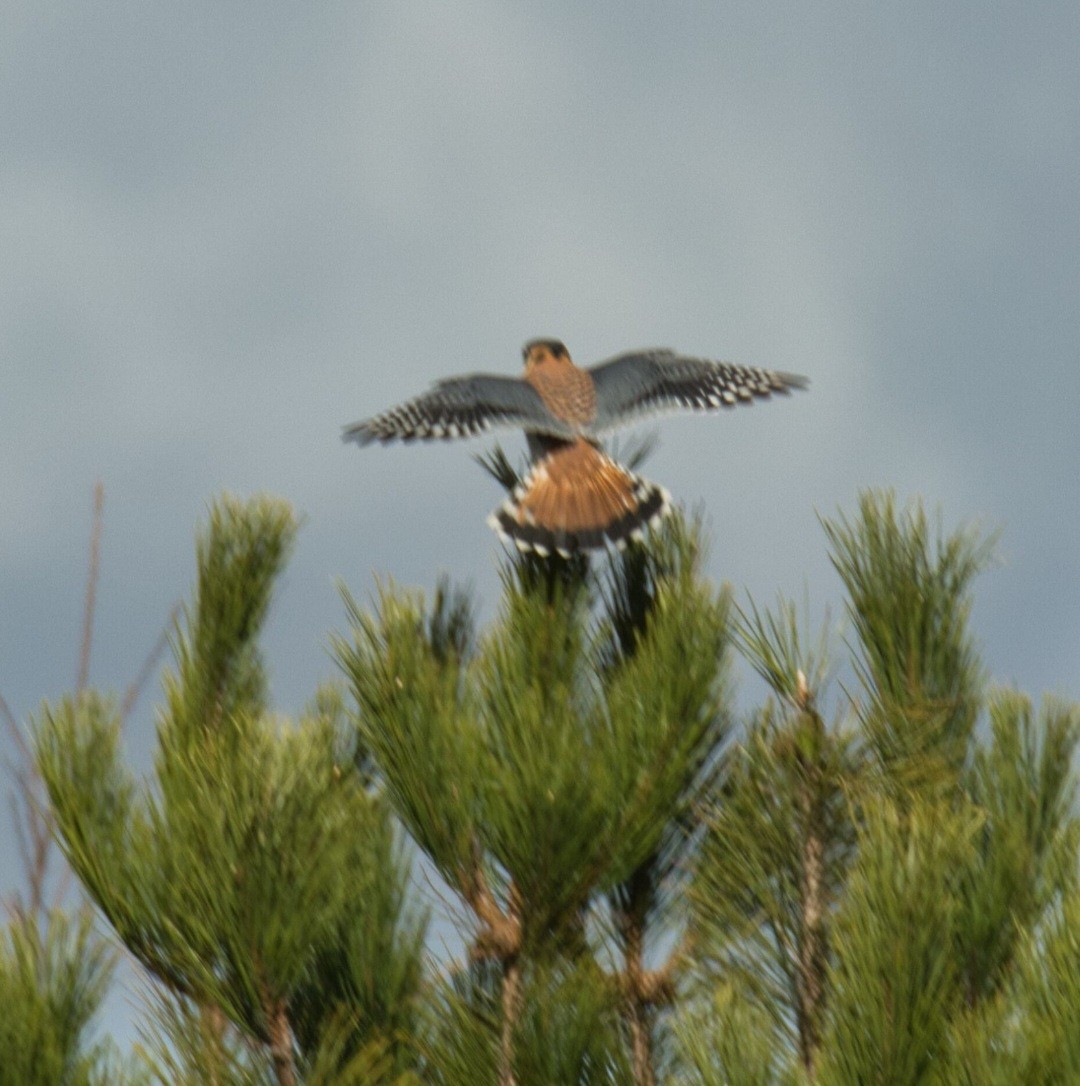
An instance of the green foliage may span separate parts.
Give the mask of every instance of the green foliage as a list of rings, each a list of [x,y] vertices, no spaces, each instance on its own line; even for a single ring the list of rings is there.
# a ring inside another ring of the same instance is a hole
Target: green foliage
[[[972,1004],[995,993],[1008,975],[1019,939],[1038,926],[1045,913],[1075,880],[1080,831],[1080,822],[1075,815],[1075,755],[1080,736],[1080,708],[1048,701],[1037,718],[1028,699],[1016,692],[994,693],[989,703],[990,742],[976,749],[966,774],[966,793],[984,816],[970,861],[960,872],[962,920],[959,926],[959,952],[967,1002]]]
[[[174,742],[193,741],[237,713],[259,714],[266,708],[265,673],[256,640],[268,609],[273,587],[293,546],[298,524],[286,503],[260,498],[247,503],[226,496],[211,507],[208,523],[196,544],[197,578],[192,601],[184,609],[183,620],[173,640],[177,668],[165,680],[167,706],[163,726]]]
[[[701,966],[734,980],[773,1014],[777,1027],[785,1032],[798,1028],[801,986],[806,982],[799,969],[814,933],[809,929],[807,873],[808,850],[816,848],[819,884],[816,922],[825,941],[832,908],[840,896],[853,848],[854,824],[844,788],[856,772],[848,740],[841,734],[826,733],[804,717],[786,718],[767,711],[752,725],[731,762],[729,777],[709,817],[708,831],[692,892]],[[813,963],[819,983],[825,960]]]
[[[496,864],[514,884],[527,908],[525,937],[537,946],[572,923],[600,882],[610,882],[610,859],[618,821],[614,803],[614,751],[595,681],[581,594],[559,588],[553,594],[507,583],[501,616],[482,643],[472,670],[477,700],[477,724],[484,746],[482,790],[478,836]]]
[[[214,508],[199,544],[196,594],[175,637],[176,668],[165,678],[166,703],[159,725],[154,778],[137,782],[120,760],[120,720],[113,704],[92,693],[45,708],[36,728],[38,762],[54,808],[61,845],[76,874],[126,947],[165,986],[171,1003],[167,1022],[212,1022],[215,1041],[197,1039],[186,1057],[176,1028],[160,1031],[196,1080],[203,1060],[255,1082],[260,1061],[242,1046],[233,1051],[230,1030],[271,1050],[296,1042],[299,1068],[319,1063],[324,1044],[334,1044],[345,1062],[370,1042],[407,1033],[419,980],[424,918],[405,905],[407,865],[385,804],[367,789],[331,697],[295,727],[275,720],[266,712],[264,671],[256,637],[296,526],[286,506],[260,498],[246,504],[227,499]]]
[[[474,637],[467,602],[442,587],[430,609],[419,594],[383,587],[370,614],[345,594],[353,634],[334,643],[357,703],[356,726],[387,796],[415,841],[472,914],[476,963],[502,962],[509,975],[526,962],[526,988],[536,994],[540,973],[588,967],[591,942],[599,941],[615,973],[602,991],[604,1003],[634,1013],[651,1052],[658,1007],[673,990],[674,958],[655,975],[645,967],[658,953],[665,932],[677,931],[686,864],[698,840],[698,802],[715,783],[728,730],[727,665],[730,628],[728,597],[705,584],[701,572],[700,526],[677,517],[644,548],[628,548],[598,574],[580,560],[520,558],[506,571],[501,612],[484,636]],[[441,1047],[445,1077],[494,1075],[506,1082],[505,1053],[512,1047],[517,1080],[560,1081],[584,1052],[568,1038],[561,1048],[538,1046],[534,1065],[525,1040],[531,1015],[557,1011],[534,993],[520,1010],[468,1016],[454,1032],[462,1044]],[[481,1019],[506,1024],[508,1013],[515,1022],[501,1038],[469,1027]],[[444,1013],[479,1005],[472,999],[446,1002]],[[596,1081],[596,1056],[590,1056],[581,1081]],[[566,1021],[584,1021],[581,1007]],[[559,1002],[572,990],[559,983]]]
[[[223,1086],[273,1086],[272,1064],[268,1052],[245,1043],[243,1033],[225,1028],[221,1013],[211,1008],[200,1008],[189,1000],[172,995],[167,989],[147,994],[146,1001],[147,1016],[139,1026],[143,1041],[139,1049],[149,1068],[151,1082],[158,1086],[202,1086],[211,1082]]]
[[[385,588],[368,615],[346,594],[354,636],[336,639],[336,651],[358,703],[357,726],[397,812],[444,879],[468,902],[476,899],[478,873],[522,903],[523,936],[532,952],[580,925],[580,914],[595,893],[610,888],[660,849],[722,736],[723,654],[727,636],[726,603],[702,587],[692,531],[678,525],[646,560],[627,556],[608,581],[607,609],[595,630],[588,611],[591,594],[580,580],[563,578],[561,562],[517,568],[505,578],[502,613],[472,652],[473,639],[460,601],[450,607],[446,591],[430,613],[419,595]],[[438,635],[445,626],[459,631],[455,638]],[[626,616],[632,596],[640,611]]]
[[[575,969],[536,969],[527,979],[523,1000],[526,1009],[515,1036],[516,1048],[515,1072],[520,1086],[545,1086],[550,1083],[565,1083],[577,1086],[624,1086],[630,1082],[629,1066],[620,1033],[617,1006],[606,978],[592,965],[587,963]]]
[[[337,638],[334,645],[360,709],[356,722],[361,744],[371,755],[388,798],[405,827],[451,886],[459,885],[475,853],[473,827],[479,802],[481,742],[473,716],[465,701],[464,658],[460,651],[472,639],[463,607],[457,609],[461,618],[450,622],[441,603],[429,614],[420,595],[381,588],[375,615],[365,614],[347,592],[344,600],[353,625],[353,642]],[[452,627],[460,630],[457,642],[443,633]]]
[[[967,625],[971,606],[970,583],[989,561],[993,540],[980,540],[972,530],[960,530],[944,537],[939,528],[934,539],[924,509],[918,503],[901,512],[891,492],[865,492],[860,496],[858,517],[851,521],[842,515],[821,521],[832,549],[831,559],[848,593],[848,609],[857,635],[860,655],[857,666],[868,701],[862,719],[865,738],[900,795],[905,788],[926,789],[932,782],[947,790],[956,786],[980,703],[984,673]]]
[[[599,668],[606,694],[608,726],[612,729],[617,794],[627,798],[619,832],[630,875],[643,862],[661,864],[655,875],[661,885],[677,874],[697,821],[696,802],[712,787],[721,768],[720,754],[730,730],[730,600],[726,591],[717,592],[707,585],[702,574],[701,524],[676,517],[654,536],[648,548],[627,548],[610,565],[603,592],[605,602]]]
[[[675,1027],[677,1046],[676,1083],[685,1086],[795,1086],[798,1071],[787,1062],[785,1045],[777,1033],[777,1027],[758,1000],[749,999],[731,985],[723,984],[716,987],[703,1006],[690,1005],[680,1014]]]
[[[515,1075],[518,1086],[623,1086],[631,1081],[611,985],[595,965],[585,963],[574,966],[532,966],[527,972],[521,997],[524,1011],[514,1030]],[[424,1043],[424,1080],[436,1086],[474,1086],[478,1083],[497,1081],[500,1010],[500,977],[498,971],[485,964],[465,970],[438,986]]]
[[[969,859],[980,820],[977,813],[914,801],[903,812],[886,798],[865,808],[858,840],[859,856],[850,876],[834,931],[835,960],[820,1082],[833,1086],[879,1081],[904,1086],[932,1082],[945,1048],[950,1015],[956,1004],[961,982],[954,951],[960,920],[955,874]]]
[[[279,1081],[269,1051],[253,1047],[241,1032],[222,1028],[216,1013],[163,993],[155,993],[151,998],[148,1021],[143,1028],[144,1043],[143,1054],[149,1068],[149,1081],[160,1086],[270,1086]],[[302,1081],[308,1086],[410,1086],[414,1079],[399,1074],[388,1042],[376,1039],[356,1046],[353,1025],[344,1014],[339,1022],[329,1022],[317,1050],[306,1049],[310,1057],[305,1063]]]
[[[1016,1054],[1017,1080],[1058,1084],[1076,1082],[1080,1076],[1080,1031],[1076,1028],[1080,1017],[1080,891],[1074,888],[1055,910],[1041,931],[1026,940],[1016,982],[1017,1001],[1022,1010],[1024,1026],[1017,1032]]]
[[[0,1086],[93,1086],[136,1081],[116,1060],[108,1045],[90,1040],[91,1022],[99,1010],[112,971],[113,957],[91,933],[89,916],[83,914],[74,920],[56,911],[49,915],[41,929],[28,918],[14,917],[0,939]]]
[[[771,686],[776,698],[753,718],[728,763],[726,777],[707,808],[707,831],[691,892],[700,971],[740,990],[739,1006],[749,1000],[770,1017],[779,1036],[809,1063],[819,1042],[826,997],[826,980],[833,910],[841,894],[854,848],[855,816],[851,796],[863,769],[850,732],[840,723],[827,727],[817,708],[829,666],[826,632],[812,642],[801,630],[795,607],[782,598],[775,612],[752,609],[740,616],[739,645],[753,666]]]
[[[497,1081],[499,1057],[500,1004],[501,970],[493,961],[481,961],[438,980],[433,987],[420,1043],[425,1079],[435,1086],[466,1086]]]
[[[266,499],[217,502],[198,538],[196,588],[175,630],[152,774],[139,779],[123,762],[120,712],[111,698],[89,690],[43,707],[34,725],[36,753],[61,845],[83,888],[122,944],[147,971],[140,1062],[125,1066],[86,1034],[109,977],[108,959],[81,921],[14,922],[0,950],[0,1084],[144,1082],[231,1086],[514,1086],[951,1084],[1071,1083],[1080,1078],[1080,822],[1076,808],[1080,707],[986,688],[969,620],[972,582],[990,550],[973,532],[932,530],[920,505],[900,509],[891,493],[864,493],[854,515],[823,522],[854,630],[850,661],[835,661],[827,631],[811,637],[792,603],[732,614],[729,594],[704,579],[700,520],[676,515],[645,542],[598,562],[512,555],[495,620],[479,631],[471,597],[441,581],[431,598],[385,583],[368,610],[343,591],[350,630],[333,641],[347,689],[326,685],[295,722],[272,716],[258,637],[297,528],[288,506]],[[425,961],[427,918],[409,871],[412,844],[452,891],[464,962]],[[770,688],[767,702],[733,725],[730,659],[735,645]],[[860,690],[832,714],[829,678],[853,666]],[[488,468],[510,480],[510,462],[495,456]]]

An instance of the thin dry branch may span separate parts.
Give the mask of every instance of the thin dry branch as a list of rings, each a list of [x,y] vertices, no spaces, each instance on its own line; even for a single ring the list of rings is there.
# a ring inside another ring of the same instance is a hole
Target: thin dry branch
[[[39,916],[45,910],[45,889],[52,846],[52,816],[41,801],[40,792],[41,784],[35,761],[25,737],[7,703],[0,696],[0,714],[16,748],[16,758],[7,762],[14,781],[14,789],[9,799],[19,858],[26,877],[27,895],[25,901],[17,892],[10,900],[10,908],[28,916]]]
[[[126,722],[160,659],[168,645],[170,632],[174,629],[181,605],[177,602],[171,609],[168,617],[157,639],[144,660],[135,678],[126,689],[119,711],[121,721]]]
[[[18,726],[17,720],[2,695],[0,693],[0,716],[2,716],[6,726],[18,747],[20,754],[25,756],[28,752],[28,748],[24,738]]]
[[[89,563],[85,601],[82,638],[78,673],[76,683],[76,692],[81,693],[86,687],[89,676],[97,587],[100,571],[100,548],[103,526],[104,486],[99,480],[94,489],[93,525],[91,533]]]

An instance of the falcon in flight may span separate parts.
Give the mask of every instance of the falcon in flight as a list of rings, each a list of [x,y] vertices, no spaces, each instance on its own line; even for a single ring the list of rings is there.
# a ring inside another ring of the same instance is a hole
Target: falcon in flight
[[[364,446],[373,442],[450,439],[502,428],[525,429],[532,467],[508,500],[493,512],[488,522],[502,537],[524,551],[565,556],[637,538],[669,512],[669,496],[665,489],[631,472],[604,454],[598,440],[617,428],[642,417],[675,410],[713,411],[807,387],[807,378],[792,374],[684,356],[662,348],[625,353],[588,368],[578,368],[560,340],[536,339],[523,347],[524,375],[519,378],[479,373],[439,381],[426,393],[370,419],[345,427],[342,439]]]

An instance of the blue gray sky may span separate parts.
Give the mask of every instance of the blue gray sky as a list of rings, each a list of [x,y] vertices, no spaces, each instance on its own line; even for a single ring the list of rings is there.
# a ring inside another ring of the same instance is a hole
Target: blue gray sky
[[[295,712],[332,668],[326,640],[344,622],[335,577],[364,597],[377,574],[429,587],[442,569],[494,601],[499,547],[483,520],[502,495],[470,458],[485,444],[360,450],[340,444],[339,429],[459,371],[517,372],[523,339],[558,335],[582,363],[634,347],[657,346],[808,374],[810,394],[726,415],[665,420],[646,474],[707,513],[713,531],[710,573],[767,602],[777,590],[840,605],[816,515],[851,507],[861,486],[889,486],[941,508],[947,525],[973,520],[1002,532],[999,565],[979,581],[974,626],[996,679],[1080,697],[1080,366],[1080,7],[1073,2],[751,3],[519,3],[506,0],[251,4],[8,0],[0,14],[0,692],[21,719],[75,681],[93,483],[107,487],[92,682],[122,690],[193,578],[193,529],[216,493],[265,491],[288,498],[306,520],[267,632],[277,706]],[[130,725],[136,760],[150,748],[154,687]],[[0,891],[17,879],[9,832],[0,839]]]

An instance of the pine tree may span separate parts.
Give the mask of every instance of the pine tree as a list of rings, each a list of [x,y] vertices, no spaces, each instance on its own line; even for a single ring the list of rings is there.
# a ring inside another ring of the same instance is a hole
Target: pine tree
[[[1040,947],[1054,947],[1053,977],[1080,966],[1080,945],[1066,938],[1062,920],[1076,907],[1077,826],[1074,757],[1080,734],[1080,710],[1050,702],[1036,719],[1026,699],[1010,691],[987,691],[969,624],[971,582],[990,556],[990,543],[970,530],[934,534],[920,505],[901,511],[890,493],[866,493],[855,517],[824,521],[854,632],[850,667],[858,682],[836,720],[826,727],[816,708],[824,701],[822,651],[809,651],[788,603],[774,615],[752,611],[742,624],[742,645],[775,696],[750,724],[716,801],[694,886],[695,920],[705,951],[697,964],[706,977],[704,1009],[689,1013],[682,1032],[690,1081],[923,1084],[1027,1080],[1019,1068],[1054,1068],[1043,1081],[1068,1081],[1078,1007],[1073,992],[1035,965]]]
[[[693,840],[694,805],[713,780],[727,732],[725,700],[729,626],[727,597],[702,582],[697,530],[677,519],[649,550],[628,550],[596,585],[580,560],[521,558],[506,569],[502,613],[488,636],[474,640],[465,605],[441,591],[429,611],[417,595],[384,589],[370,615],[347,596],[354,634],[336,645],[357,704],[356,724],[409,834],[469,914],[469,968],[448,998],[494,1021],[489,1043],[497,1082],[555,1082],[539,1070],[553,1061],[578,1068],[571,1082],[656,1081],[656,1015],[674,1000],[677,953],[650,967],[666,935],[679,927],[677,891],[685,875],[682,862]],[[429,1074],[438,1083],[476,1082],[477,1069],[461,1059],[454,1037],[435,1053]],[[557,1015],[540,1031],[533,1017],[564,997],[581,1003],[573,1016]],[[630,1040],[629,1069],[622,1068],[612,1036],[625,1032]],[[597,1024],[582,1034],[582,1016]]]
[[[367,607],[343,590],[347,627],[332,640],[344,686],[325,685],[297,721],[272,713],[258,637],[297,528],[287,505],[267,499],[217,501],[198,537],[196,587],[174,630],[151,775],[140,780],[123,764],[118,702],[87,688],[44,708],[34,721],[35,750],[62,850],[101,918],[145,975],[141,1059],[123,1066],[85,1032],[108,978],[107,956],[79,923],[60,921],[46,933],[14,923],[0,958],[0,986],[13,1028],[0,1032],[0,1082],[10,1061],[22,1081],[476,1086],[819,1084],[1072,1083],[1080,1074],[1080,896],[1075,765],[1080,709],[989,687],[969,623],[973,581],[990,557],[992,543],[968,528],[948,533],[887,493],[865,493],[853,515],[825,519],[824,532],[845,593],[850,643],[812,636],[794,604],[739,609],[704,577],[701,522],[678,515],[644,544],[599,561],[508,555],[497,617],[481,630],[471,596],[442,581],[430,598],[386,582]],[[767,683],[770,698],[742,720],[733,708],[732,661],[737,649]],[[423,884],[434,886],[463,951],[429,931]]]
[[[36,725],[37,752],[66,858],[115,934],[155,982],[150,989],[155,1015],[148,1029],[148,1060],[157,1082],[276,1083],[391,1081],[412,1064],[408,1038],[415,1028],[425,918],[406,901],[407,863],[386,806],[365,782],[365,759],[332,696],[323,697],[295,724],[275,719],[269,712],[258,634],[295,532],[295,519],[282,502],[222,500],[215,505],[198,544],[196,588],[173,637],[175,664],[166,676],[153,777],[137,781],[121,760],[116,702],[90,692],[46,708]]]
[[[133,1071],[124,1066],[110,1042],[93,1039],[91,1027],[103,999],[113,967],[113,957],[91,933],[87,914],[74,919],[55,911],[41,923],[26,915],[13,917],[0,941],[0,1086],[104,1086],[137,1081]]]

